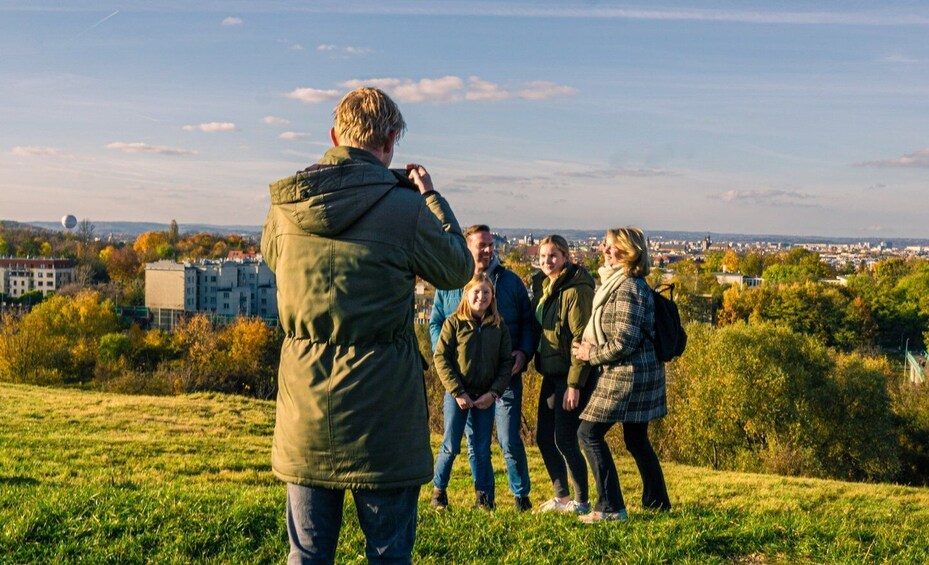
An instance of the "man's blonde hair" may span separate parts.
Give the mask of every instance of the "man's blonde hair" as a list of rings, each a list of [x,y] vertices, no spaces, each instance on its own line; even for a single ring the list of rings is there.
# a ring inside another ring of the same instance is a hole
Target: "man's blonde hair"
[[[382,91],[376,88],[363,87],[353,90],[344,96],[334,110],[334,126],[339,139],[344,143],[353,143],[365,148],[378,149],[386,145],[391,132],[396,132],[398,140],[406,130],[406,124],[396,103]]]
[[[607,244],[611,245],[622,251],[624,256],[622,262],[626,270],[627,275],[631,277],[644,277],[650,273],[650,264],[646,239],[644,232],[640,229],[633,227],[625,227],[608,230],[606,236]]]

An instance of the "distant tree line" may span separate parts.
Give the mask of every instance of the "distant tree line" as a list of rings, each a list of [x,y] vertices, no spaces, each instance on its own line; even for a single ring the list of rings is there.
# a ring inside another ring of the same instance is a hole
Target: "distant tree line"
[[[924,350],[929,342],[929,260],[890,258],[879,261],[870,269],[860,269],[846,276],[847,285],[825,284],[819,281],[835,276],[835,272],[816,254],[798,247],[789,251],[752,258],[757,252],[740,255],[731,250],[709,256],[703,265],[690,260],[676,263],[669,268],[676,286],[676,299],[686,319],[707,321],[701,309],[710,302],[715,325],[723,326],[739,322],[755,323],[770,322],[819,339],[823,344],[846,351],[881,351],[898,354],[904,349]],[[719,284],[712,273],[720,271],[720,262],[728,262],[732,271],[745,273],[744,262],[763,265],[764,285],[752,288],[740,288],[736,285]],[[656,270],[654,283],[662,273]]]
[[[889,259],[850,277],[847,288],[811,282],[822,270],[806,260],[807,280],[766,285],[751,290],[720,286],[702,266],[686,261],[672,272],[679,286],[678,302],[685,310],[693,296],[708,295],[720,300],[716,324],[691,323],[689,346],[683,357],[668,366],[669,416],[655,426],[652,438],[664,457],[686,463],[733,469],[859,480],[929,484],[929,387],[905,384],[895,350],[907,335],[913,350],[924,343],[929,317],[929,262]],[[142,329],[119,318],[109,285],[122,283],[114,267],[108,284],[54,295],[27,313],[8,313],[0,317],[0,380],[47,385],[79,386],[126,393],[161,394],[213,391],[271,398],[276,394],[276,376],[282,332],[256,319],[239,318],[229,325],[214,325],[202,314],[186,318],[173,333]],[[533,439],[540,377],[530,368],[524,379],[524,426],[527,440]],[[217,241],[187,237],[170,244],[168,231],[143,239],[153,245],[128,247],[137,258],[180,248],[185,239],[215,248]],[[433,430],[441,431],[441,385],[430,367],[426,374]],[[416,326],[423,357],[431,361],[430,343],[426,326]],[[793,258],[767,264],[797,266],[811,255],[794,253]],[[114,258],[102,247],[96,256],[109,265],[116,265]]]
[[[258,251],[258,242],[251,238],[235,235],[222,235],[203,233],[181,233],[177,222],[173,220],[168,229],[145,232],[129,242],[97,240],[93,223],[86,219],[81,221],[73,232],[60,232],[18,224],[12,226],[0,221],[0,255],[67,258],[75,261],[74,283],[58,290],[60,294],[71,295],[88,288],[96,289],[115,302],[124,306],[141,306],[144,302],[144,264],[162,259],[177,260],[223,259],[231,251],[254,252]],[[41,292],[34,291],[15,301],[24,304],[34,304],[41,300]],[[7,296],[5,302],[13,301]]]
[[[229,325],[215,325],[201,313],[187,318],[171,334],[158,329],[144,330],[133,324],[128,325],[117,316],[113,302],[96,290],[82,290],[72,296],[56,295],[39,304],[25,315],[7,314],[0,316],[0,380],[45,385],[85,386],[107,391],[144,394],[178,394],[199,391],[210,391],[242,394],[263,398],[272,398],[276,392],[277,361],[283,336],[280,331],[255,318],[237,318]]]

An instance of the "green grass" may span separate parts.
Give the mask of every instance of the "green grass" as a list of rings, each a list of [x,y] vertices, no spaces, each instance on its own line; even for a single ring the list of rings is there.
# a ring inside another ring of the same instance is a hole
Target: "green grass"
[[[284,562],[288,548],[283,516],[284,488],[270,473],[269,456],[274,417],[274,403],[220,395],[173,397],[128,396],[0,384],[0,563],[187,563],[191,562],[248,563]],[[929,563],[929,489],[712,471],[668,463],[664,465],[674,510],[661,514],[643,510],[639,504],[640,482],[631,459],[620,456],[618,463],[631,518],[627,522],[585,526],[568,516],[517,514],[512,506],[499,453],[494,450],[499,510],[489,513],[470,509],[473,491],[465,458],[458,459],[450,488],[452,510],[438,514],[427,507],[431,488],[423,488],[415,560],[421,563],[551,563],[571,561],[613,563]],[[363,540],[349,496],[339,550],[339,562],[363,562]],[[537,450],[529,448],[536,506],[552,493]]]

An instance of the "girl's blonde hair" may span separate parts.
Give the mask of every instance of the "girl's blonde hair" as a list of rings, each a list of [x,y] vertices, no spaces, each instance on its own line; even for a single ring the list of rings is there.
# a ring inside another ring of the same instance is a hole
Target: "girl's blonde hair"
[[[456,311],[456,315],[463,320],[471,320],[474,318],[473,311],[467,298],[469,290],[480,284],[485,284],[491,289],[492,295],[490,304],[484,313],[481,322],[485,325],[499,326],[504,321],[497,307],[495,287],[488,276],[484,273],[480,273],[475,275],[465,286],[463,290],[462,299]]]
[[[609,229],[606,234],[606,242],[623,252],[624,256],[622,262],[629,277],[643,277],[648,275],[650,271],[650,264],[646,239],[644,232],[640,229],[633,227]]]

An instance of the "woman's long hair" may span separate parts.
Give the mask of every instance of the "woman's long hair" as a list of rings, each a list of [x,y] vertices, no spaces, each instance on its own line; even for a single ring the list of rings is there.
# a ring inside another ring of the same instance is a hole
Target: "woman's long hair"
[[[474,314],[467,297],[469,290],[480,284],[486,284],[491,290],[492,295],[490,304],[484,313],[481,322],[484,325],[490,325],[499,327],[503,320],[497,307],[495,287],[489,277],[483,273],[475,275],[464,287],[461,301],[456,311],[456,315],[463,320],[474,320]]]
[[[622,251],[624,255],[622,262],[628,276],[633,277],[644,277],[650,273],[650,264],[645,234],[641,229],[633,227],[625,227],[608,230],[606,236],[607,244],[613,246]]]

